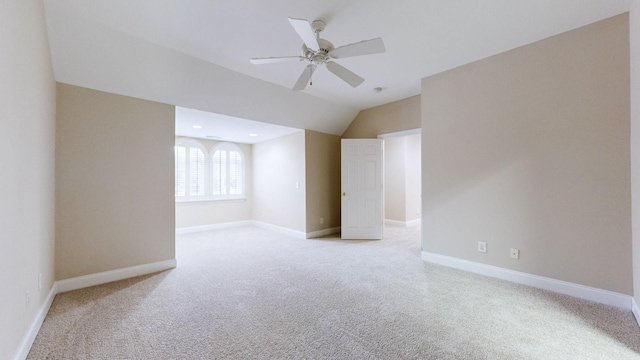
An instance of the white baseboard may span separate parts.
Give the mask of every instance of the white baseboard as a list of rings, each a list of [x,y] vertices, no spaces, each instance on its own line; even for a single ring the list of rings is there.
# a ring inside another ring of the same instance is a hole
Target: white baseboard
[[[333,234],[340,233],[341,229],[341,227],[333,227],[335,228],[331,228],[310,232],[306,233],[306,239],[316,238],[324,236]]]
[[[640,309],[634,297],[631,301],[632,303],[632,309],[631,309],[638,324],[640,327]]]
[[[56,283],[54,283],[49,292],[44,302],[38,311],[34,319],[30,325],[27,332],[24,336],[13,358],[15,360],[26,360],[32,345],[43,323],[55,297],[58,292]]]
[[[265,229],[275,231],[294,237],[302,239],[306,239],[307,234],[304,232],[291,229],[271,224],[259,221],[252,220],[252,225]]]
[[[222,229],[245,226],[256,226],[261,228],[278,232],[298,238],[304,239],[315,238],[340,232],[341,227],[328,228],[321,230],[309,232],[307,233],[255,220],[247,220],[245,221],[240,221],[223,223],[199,226],[176,228],[176,235],[186,234],[212,230]]]
[[[387,219],[384,220],[385,225],[390,226],[394,226],[409,227],[416,226],[421,224],[421,219],[416,219],[408,221],[402,221]]]
[[[310,232],[307,233],[267,223],[253,220],[252,226],[253,225],[261,228],[278,232],[294,237],[301,239],[305,239],[316,238],[322,236],[338,233],[341,231],[341,227],[328,228],[326,229]]]
[[[178,265],[176,259],[172,259],[163,261],[135,266],[112,270],[83,276],[62,280],[56,282],[58,294],[59,293],[70,291],[111,282],[149,274],[174,268]]]
[[[175,268],[177,264],[176,259],[172,259],[164,261],[124,268],[83,276],[57,281],[53,285],[45,301],[38,311],[27,332],[24,336],[13,358],[15,360],[22,360],[26,359],[33,343],[57,294],[65,292],[102,284],[114,281],[122,280],[138,276]]]
[[[393,220],[389,219],[385,219],[384,222],[385,225],[390,226],[402,226],[402,227],[406,226],[406,223],[403,221]]]
[[[427,262],[467,271],[512,282],[530,286],[600,303],[625,309],[631,310],[632,297],[628,295],[568,282],[511,270],[465,260],[422,251],[422,259]]]
[[[186,227],[176,228],[176,235],[186,234],[191,233],[213,230],[230,228],[244,226],[253,225],[253,220],[246,220],[244,221],[239,221],[223,223],[198,226]]]

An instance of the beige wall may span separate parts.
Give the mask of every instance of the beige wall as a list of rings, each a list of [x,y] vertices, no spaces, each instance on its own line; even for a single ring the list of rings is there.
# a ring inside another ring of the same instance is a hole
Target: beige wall
[[[291,229],[296,231],[305,232],[306,228],[305,203],[306,199],[305,166],[305,132],[301,131],[286,136],[253,145],[253,180],[253,219],[273,225]]]
[[[56,160],[56,279],[63,279],[121,268],[173,259],[175,255],[174,153],[174,108],[171,106],[58,83],[57,92]]]
[[[416,129],[421,127],[420,96],[415,96],[361,111],[352,122],[347,129],[342,135],[343,138],[376,138],[378,135],[408,130]]]
[[[0,136],[0,225],[2,232],[0,239],[0,262],[2,266],[0,279],[0,360],[13,358],[24,335],[45,301],[54,281],[54,161],[55,139],[55,87],[46,32],[43,5],[41,1],[8,0],[0,2]],[[42,289],[38,290],[38,275],[42,273]],[[26,300],[27,291],[30,299],[28,307]]]
[[[306,232],[310,232],[339,227],[340,223],[340,204],[341,168],[340,164],[341,158],[341,137],[310,130],[305,130],[305,152],[306,200]],[[324,218],[324,224],[320,223],[320,217]]]
[[[245,199],[214,201],[206,201],[176,202],[176,228],[211,225],[216,224],[233,222],[251,220],[252,216],[252,193],[253,189],[252,182],[252,145],[247,144],[233,143],[240,148],[243,154],[245,163]],[[205,139],[195,139],[203,144],[208,151],[219,142]]]
[[[182,228],[202,226],[251,220],[252,212],[249,199],[243,200],[239,199],[237,200],[203,201],[181,202],[176,202],[176,229]]]
[[[624,14],[422,80],[423,229],[423,247],[426,251],[627,294],[632,294],[629,132],[629,46],[628,16]],[[476,251],[477,241],[487,241],[488,251],[485,255]],[[521,260],[510,259],[508,250],[513,247],[521,250]]]
[[[631,9],[629,14],[630,28],[630,56],[631,92],[630,96],[631,116],[631,175],[632,197],[633,260],[634,296],[636,303],[640,305],[640,0],[633,0],[631,3]]]

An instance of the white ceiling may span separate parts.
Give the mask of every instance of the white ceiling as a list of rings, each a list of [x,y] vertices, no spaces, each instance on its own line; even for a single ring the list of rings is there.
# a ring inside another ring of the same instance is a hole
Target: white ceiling
[[[360,110],[419,94],[422,78],[628,11],[630,0],[277,0],[135,0],[44,0],[56,81],[247,119],[296,128],[305,128],[340,135]],[[367,80],[357,88],[352,88],[324,69],[315,71],[313,85],[301,92],[290,91],[305,65],[304,61],[252,66],[247,59],[255,57],[298,55],[302,42],[287,21],[287,17],[324,20],[327,25],[321,36],[338,46],[378,37],[384,39],[386,53],[336,60],[341,64]],[[381,94],[372,92],[374,87],[383,87]]]
[[[232,117],[193,109],[185,108],[177,106],[175,110],[176,116],[176,135],[220,141],[226,141],[238,143],[253,144],[273,139],[303,130],[299,129]]]

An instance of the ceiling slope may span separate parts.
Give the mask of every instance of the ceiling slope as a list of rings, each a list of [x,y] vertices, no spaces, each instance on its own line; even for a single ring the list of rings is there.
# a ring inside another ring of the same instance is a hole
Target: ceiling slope
[[[246,119],[302,129],[310,129],[340,136],[359,111],[356,107],[337,104],[302,92],[297,92],[269,82],[251,77],[158,45],[67,14],[62,17],[49,13],[48,24],[50,31],[57,34],[50,40],[56,80],[60,82],[123,95]]]
[[[431,0],[240,0],[236,1],[218,0],[44,0],[56,79],[62,82],[249,119],[337,134],[345,129],[358,111],[419,94],[422,78],[629,11],[629,0],[459,0],[453,1]],[[313,85],[300,92],[290,91],[307,63],[301,62],[255,65],[249,63],[248,58],[299,55],[302,41],[288,23],[287,17],[324,20],[327,25],[321,36],[338,46],[379,37],[384,40],[386,53],[341,59],[337,62],[365,79],[363,84],[354,89],[327,71],[315,71]],[[376,86],[384,89],[379,93],[372,92]]]

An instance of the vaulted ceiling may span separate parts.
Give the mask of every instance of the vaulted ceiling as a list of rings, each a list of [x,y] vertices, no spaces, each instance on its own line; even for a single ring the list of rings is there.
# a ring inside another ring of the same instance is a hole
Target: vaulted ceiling
[[[629,0],[307,0],[91,0],[45,0],[46,12],[55,77],[60,82],[251,120],[299,128],[305,128],[340,135],[360,110],[419,94],[422,78],[628,11]],[[335,60],[367,80],[354,89],[321,67],[314,73],[312,85],[301,92],[290,90],[307,63],[298,61],[253,66],[248,58],[299,55],[302,41],[288,22],[288,17],[325,21],[327,27],[320,35],[337,46],[379,37],[384,40],[386,53]],[[384,89],[379,93],[372,91],[376,86]]]

